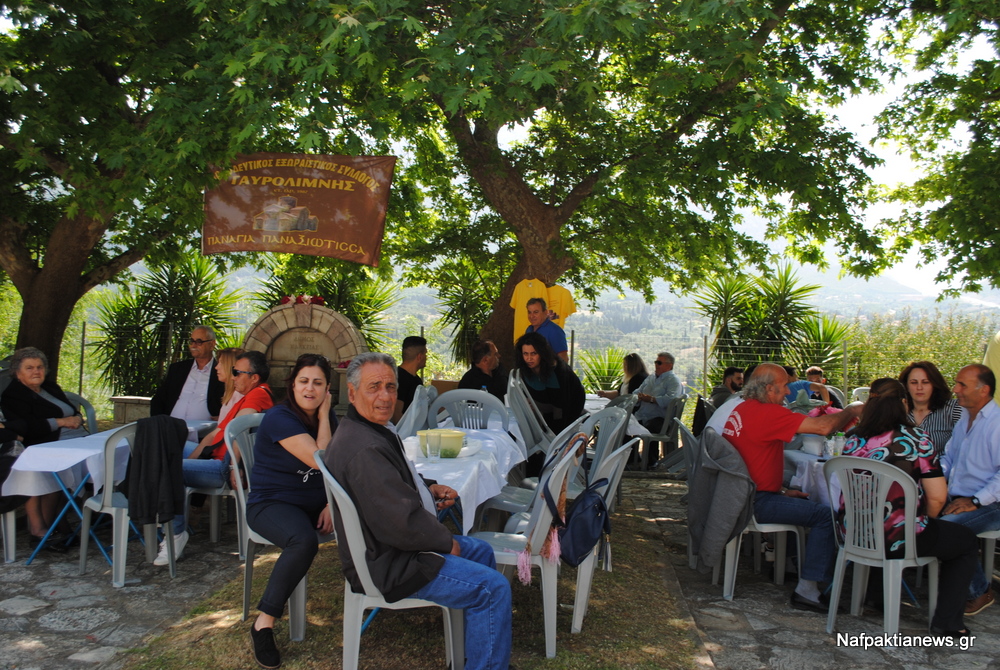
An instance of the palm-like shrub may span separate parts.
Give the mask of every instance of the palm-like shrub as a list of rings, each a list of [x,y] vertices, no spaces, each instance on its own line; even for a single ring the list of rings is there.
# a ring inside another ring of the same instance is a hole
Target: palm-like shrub
[[[98,337],[95,343],[95,352],[99,365],[105,369],[105,382],[116,395],[153,395],[168,365],[187,355],[187,340],[193,326],[206,324],[216,330],[219,338],[237,326],[236,316],[239,292],[227,292],[225,281],[210,261],[199,255],[192,254],[173,264],[156,267],[129,286],[124,286],[115,293],[104,293],[98,300]]]
[[[623,377],[622,361],[628,352],[624,349],[619,347],[611,347],[601,352],[593,353],[582,351],[580,355],[584,373],[583,386],[589,392],[595,392],[599,390],[617,390],[621,385]]]

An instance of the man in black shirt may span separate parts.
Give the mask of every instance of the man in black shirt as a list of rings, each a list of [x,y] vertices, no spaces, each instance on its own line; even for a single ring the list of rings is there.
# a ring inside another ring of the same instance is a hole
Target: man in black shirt
[[[396,409],[392,419],[393,423],[397,423],[412,401],[417,387],[422,386],[423,382],[418,372],[426,366],[427,352],[426,339],[419,336],[408,336],[402,342],[402,363],[397,367],[398,381],[398,389],[396,405]]]
[[[488,392],[504,402],[507,388],[507,375],[500,365],[500,356],[497,348],[492,341],[477,341],[473,346],[471,351],[473,363],[469,370],[465,373],[457,386],[462,389],[474,389],[479,390],[485,387]]]

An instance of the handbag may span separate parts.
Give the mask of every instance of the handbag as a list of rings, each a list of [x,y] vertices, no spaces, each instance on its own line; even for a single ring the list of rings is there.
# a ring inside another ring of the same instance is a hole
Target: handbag
[[[566,514],[565,519],[561,518],[546,484],[543,496],[553,515],[553,523],[557,528],[560,545],[560,554],[563,561],[576,568],[585,560],[599,542],[604,542],[604,559],[606,570],[610,565],[610,546],[607,541],[611,531],[610,518],[604,498],[597,490],[609,484],[607,477],[596,481],[583,490],[570,507]]]

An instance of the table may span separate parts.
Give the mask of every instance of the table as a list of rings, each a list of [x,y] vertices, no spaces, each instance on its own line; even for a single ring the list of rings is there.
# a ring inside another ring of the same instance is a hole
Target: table
[[[4,495],[40,496],[62,490],[68,500],[47,533],[26,562],[30,564],[44,545],[52,531],[70,509],[74,510],[82,520],[82,512],[74,501],[88,480],[93,481],[94,491],[100,490],[105,484],[104,459],[105,442],[110,435],[119,430],[120,426],[109,430],[72,439],[37,444],[26,448],[13,465],[11,471],[0,492]],[[127,441],[123,440],[117,445],[114,472],[115,483],[124,480],[130,452]],[[215,422],[187,421],[189,432],[196,434]],[[107,560],[111,562],[100,542],[94,540]]]
[[[809,495],[811,500],[830,506],[831,492],[827,485],[823,472],[823,467],[827,459],[797,450],[786,450],[784,453],[786,469],[795,470],[789,481],[790,486],[800,489]],[[839,501],[840,493],[839,483],[834,479],[832,483],[834,488],[833,493],[835,498]]]
[[[499,494],[506,483],[507,473],[516,465],[525,459],[525,449],[501,429],[471,429],[457,428],[467,434],[469,440],[481,440],[482,449],[472,456],[449,459],[440,459],[433,463],[421,457],[414,462],[416,470],[423,476],[455,489],[463,506],[462,531],[467,535],[472,529],[478,507],[487,500]]]
[[[585,397],[584,411],[591,415],[595,414],[606,407],[610,400],[593,394],[587,394]],[[626,430],[626,434],[633,437],[652,434],[646,427],[639,423],[634,414],[630,414],[629,421]]]

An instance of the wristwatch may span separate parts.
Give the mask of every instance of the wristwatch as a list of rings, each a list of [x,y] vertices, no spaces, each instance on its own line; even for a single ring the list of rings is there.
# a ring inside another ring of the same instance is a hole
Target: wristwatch
[[[975,496],[971,498],[972,505],[973,504],[977,509],[982,507],[982,504],[978,498],[978,497]]]

